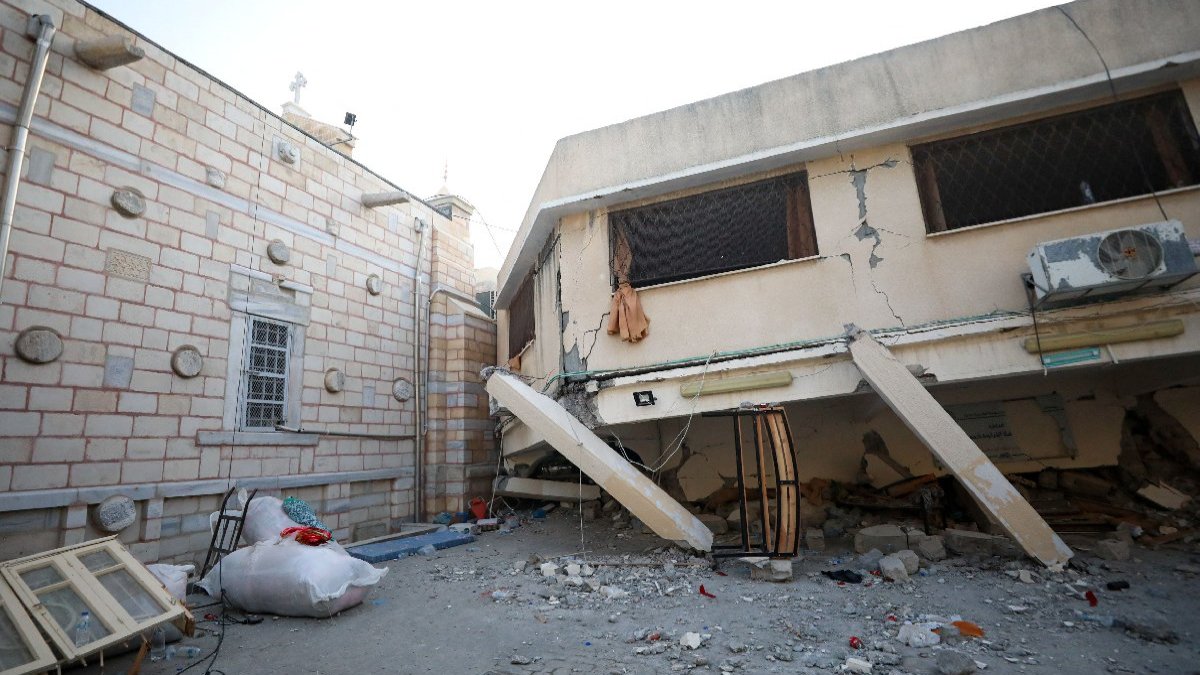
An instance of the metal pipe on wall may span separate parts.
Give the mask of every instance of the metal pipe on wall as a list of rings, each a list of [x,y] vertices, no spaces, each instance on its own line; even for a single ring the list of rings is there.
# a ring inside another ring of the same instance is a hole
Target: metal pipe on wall
[[[418,218],[416,222],[419,234],[416,264],[414,269],[412,302],[414,315],[413,328],[414,333],[413,348],[413,358],[415,406],[414,481],[414,520],[422,523],[424,516],[424,473],[423,469],[424,455],[424,435],[422,431],[424,424],[424,416],[422,402],[424,394],[422,387],[423,369],[421,361],[422,352],[421,319],[421,276],[426,238],[431,225]]]
[[[0,292],[3,283],[12,225],[14,220],[17,193],[34,109],[43,79],[49,55],[52,39],[56,29],[51,18],[46,15],[35,15],[30,17],[27,33],[36,34],[36,45],[15,123],[11,142],[7,148],[8,158],[3,187],[3,196],[0,202]]]

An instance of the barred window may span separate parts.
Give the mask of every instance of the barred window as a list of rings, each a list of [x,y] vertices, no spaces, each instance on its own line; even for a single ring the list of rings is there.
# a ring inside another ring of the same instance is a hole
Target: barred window
[[[528,343],[534,339],[536,334],[534,293],[535,277],[530,274],[518,289],[508,309],[509,313],[509,355],[510,359],[520,354]]]
[[[911,147],[928,232],[937,232],[1147,194],[1157,191],[1195,185],[1200,177],[1200,138],[1181,92],[1176,90],[1021,124]]]
[[[816,255],[817,248],[806,171],[609,213],[614,287],[624,279],[636,287],[687,279]]]
[[[291,345],[291,325],[255,317],[250,317],[243,359],[243,402],[241,406],[241,429],[274,429],[276,424],[286,420],[290,349]]]

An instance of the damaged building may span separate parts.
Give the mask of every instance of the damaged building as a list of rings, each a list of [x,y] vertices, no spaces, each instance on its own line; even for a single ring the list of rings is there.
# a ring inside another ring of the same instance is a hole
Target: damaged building
[[[959,499],[982,506],[981,523],[1010,533],[1037,519],[1026,502],[1038,488],[1056,489],[1060,480],[1102,502],[1119,486],[1161,507],[1187,500],[1173,480],[1200,460],[1200,281],[1196,280],[1200,205],[1200,6],[1186,2],[1085,0],[799,75],[561,139],[554,150],[497,283],[498,363],[567,410],[612,450],[609,460],[632,463],[692,512],[710,506],[736,526],[740,515],[728,495],[740,476],[730,418],[709,414],[770,404],[787,413],[800,483],[824,496],[801,500],[803,527],[820,527],[831,515],[831,483],[878,488],[953,473],[967,490]],[[564,463],[542,427],[503,407],[516,398],[508,391],[500,399],[503,461],[512,477],[553,479]],[[1011,523],[981,496],[993,487],[1022,505]],[[556,487],[529,482],[521,490],[554,496]],[[1117,466],[1108,484],[1085,472]]]
[[[494,465],[492,424],[478,371],[494,354],[494,322],[474,304],[468,201],[448,192],[423,200],[353,159],[354,139],[345,129],[314,119],[300,106],[302,76],[291,83],[295,96],[278,115],[92,6],[72,0],[0,2],[0,133],[6,141],[4,187],[0,313],[0,557],[5,560],[115,534],[141,561],[201,562],[211,540],[209,517],[230,487],[293,495],[314,504],[339,540],[371,538],[447,509],[455,510],[488,488]]]

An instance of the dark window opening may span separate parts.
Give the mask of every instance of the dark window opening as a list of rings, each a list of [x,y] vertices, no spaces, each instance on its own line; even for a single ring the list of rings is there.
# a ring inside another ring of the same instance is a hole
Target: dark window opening
[[[527,344],[535,338],[535,300],[534,295],[535,277],[531,274],[519,287],[508,309],[509,323],[509,355],[510,359],[520,354]]]
[[[1172,91],[1027,123],[911,147],[928,232],[943,231],[1131,197],[1196,184],[1200,173],[1200,139],[1181,91]]]
[[[817,255],[817,247],[806,173],[800,172],[756,182],[609,213],[614,286],[624,279],[636,287],[692,278]],[[628,244],[628,256],[622,248],[622,240]]]

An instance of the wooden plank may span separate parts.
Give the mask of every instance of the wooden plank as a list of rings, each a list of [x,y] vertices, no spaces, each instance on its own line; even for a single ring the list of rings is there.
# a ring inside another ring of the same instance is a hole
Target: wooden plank
[[[765,545],[771,546],[772,536],[770,506],[767,493],[765,464],[764,457],[765,427],[762,416],[754,416],[754,435],[758,476],[758,485],[761,499],[760,518],[763,529],[763,541]]]
[[[790,437],[785,428],[782,411],[777,411],[767,416],[767,424],[770,430],[776,464],[779,495],[778,500],[780,511],[779,542],[776,548],[777,552],[790,555],[796,552],[798,540],[798,522],[797,511],[799,497],[793,450],[790,443]],[[782,481],[792,481],[792,484],[783,484]]]
[[[851,333],[850,351],[854,362],[865,378],[889,406],[955,476],[977,501],[1030,556],[1051,567],[1065,564],[1074,553],[1012,485],[914,375],[885,348],[864,331],[853,329]]]
[[[683,542],[701,551],[710,551],[712,546],[712,532],[692,514],[617,453],[555,401],[533,390],[511,374],[495,370],[488,379],[486,388],[491,395],[582,471],[658,535],[669,540]]]

